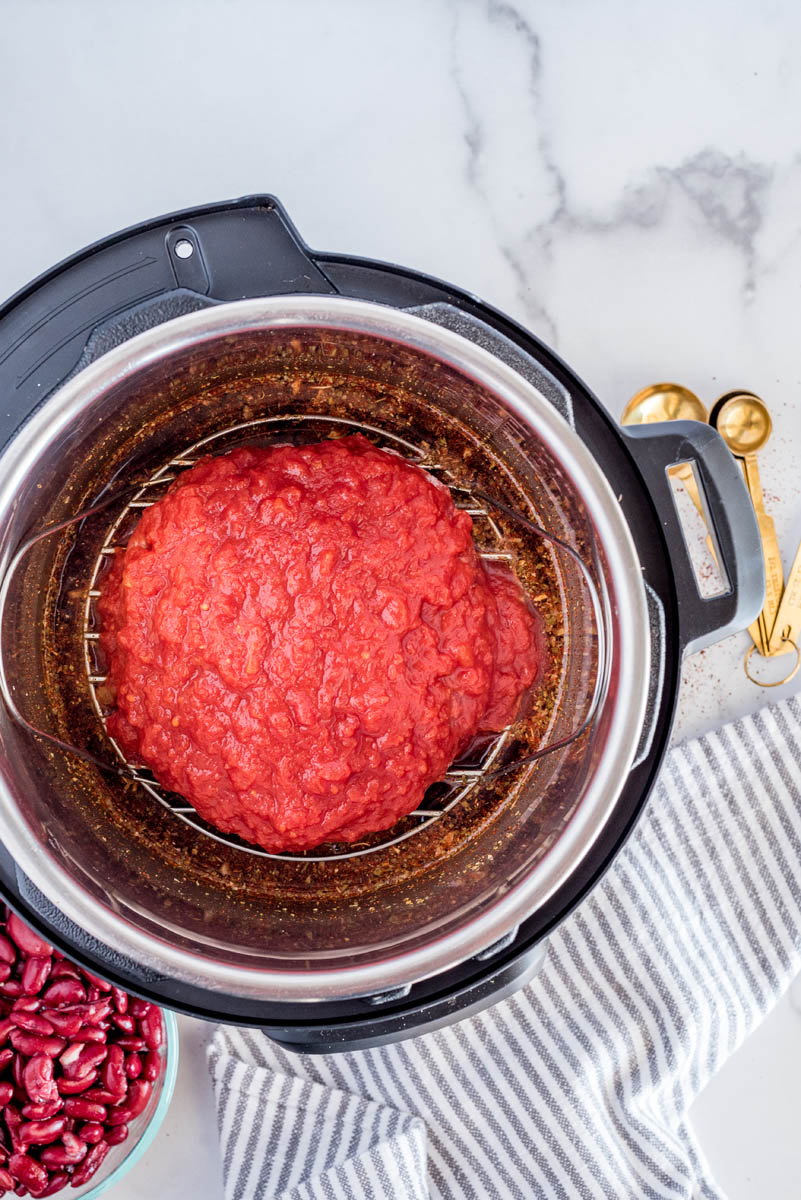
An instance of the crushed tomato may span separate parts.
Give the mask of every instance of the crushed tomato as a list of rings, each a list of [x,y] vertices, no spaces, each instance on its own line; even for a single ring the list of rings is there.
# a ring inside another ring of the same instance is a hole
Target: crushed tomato
[[[473,546],[471,516],[455,508],[449,491],[421,469],[357,436],[310,445],[245,448],[199,462],[180,476],[163,498],[144,512],[124,552],[118,552],[99,601],[102,640],[117,701],[107,725],[128,755],[148,764],[162,785],[185,796],[208,822],[273,852],[313,848],[325,841],[349,842],[387,827],[419,806],[425,791],[480,731],[497,731],[515,718],[522,696],[538,675],[537,623],[512,572],[483,563]]]

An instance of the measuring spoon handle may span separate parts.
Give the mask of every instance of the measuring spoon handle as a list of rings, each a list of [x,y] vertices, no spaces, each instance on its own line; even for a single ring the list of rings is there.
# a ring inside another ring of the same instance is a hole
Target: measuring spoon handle
[[[798,644],[801,634],[801,546],[800,544],[790,571],[775,620],[770,640],[770,654],[788,653],[793,650],[792,642]]]
[[[746,456],[741,460],[747,486],[758,522],[765,568],[766,588],[765,602],[759,619],[761,623],[765,649],[769,648],[771,633],[782,596],[784,585],[782,561],[773,519],[766,512],[756,456],[752,454]]]

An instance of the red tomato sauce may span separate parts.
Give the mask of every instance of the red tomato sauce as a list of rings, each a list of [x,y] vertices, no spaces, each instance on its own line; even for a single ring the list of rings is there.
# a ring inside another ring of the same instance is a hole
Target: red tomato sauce
[[[350,842],[390,826],[419,805],[426,790],[480,731],[496,731],[514,719],[521,699],[538,674],[537,623],[512,572],[486,566],[475,552],[470,515],[455,509],[450,492],[423,470],[357,436],[310,445],[245,448],[200,462],[180,476],[162,499],[145,511],[125,550],[118,552],[99,601],[101,637],[117,702],[107,726],[129,757],[147,764],[163,786],[185,796],[211,825],[275,852],[312,848],[326,841]]]

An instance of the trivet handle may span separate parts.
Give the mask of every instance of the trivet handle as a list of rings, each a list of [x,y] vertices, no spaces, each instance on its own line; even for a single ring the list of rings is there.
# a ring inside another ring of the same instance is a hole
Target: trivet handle
[[[111,492],[89,508],[44,529],[26,538],[10,559],[0,577],[0,631],[2,631],[5,609],[9,592],[18,568],[33,548],[41,541],[68,528],[72,525],[105,510],[123,495],[138,489],[142,485],[135,483]],[[66,742],[29,721],[21,711],[5,671],[2,642],[0,637],[0,699],[13,719],[23,728],[60,749],[113,774],[122,775],[124,770],[118,765],[112,765],[85,750]]]
[[[624,428],[621,432],[647,485],[661,525],[676,584],[680,641],[685,653],[696,652],[748,627],[760,611],[766,594],[762,547],[755,514],[738,466],[717,432],[706,425],[692,421],[674,421]],[[709,597],[701,597],[668,474],[670,466],[688,461],[696,470],[704,499],[709,527],[729,583],[726,592]]]
[[[562,539],[487,493],[474,489],[474,497],[485,502],[513,521],[545,541],[573,561],[581,574],[589,601],[597,649],[597,661],[593,694],[589,705],[581,720],[569,734],[549,742],[535,751],[482,774],[486,782],[538,760],[577,741],[593,724],[605,695],[608,682],[608,638],[604,603],[590,567],[576,550]]]

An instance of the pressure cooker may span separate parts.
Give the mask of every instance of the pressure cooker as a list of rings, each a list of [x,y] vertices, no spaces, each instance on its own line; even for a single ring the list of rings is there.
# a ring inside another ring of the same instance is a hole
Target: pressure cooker
[[[284,1046],[318,1052],[369,1046],[421,1033],[477,1012],[527,982],[542,961],[549,933],[595,886],[632,829],[650,793],[669,740],[683,657],[747,627],[762,605],[764,582],[758,530],[739,470],[715,431],[691,421],[622,430],[569,367],[521,325],[464,291],[412,270],[356,257],[310,251],[275,198],[256,196],[159,217],[96,243],[35,280],[0,309],[0,889],[6,902],[55,945],[99,975],[171,1008],[210,1019],[256,1025]],[[145,508],[200,457],[245,444],[315,440],[357,431],[435,474],[471,514],[479,554],[511,563],[549,609],[551,671],[525,746],[511,729],[470,749],[400,824],[355,846],[325,846],[299,854],[270,854],[206,824],[184,798],[166,793],[143,765],[126,761],[105,731],[107,700],[96,603],[105,571]],[[668,471],[688,461],[697,474],[725,583],[712,597],[700,595]]]

